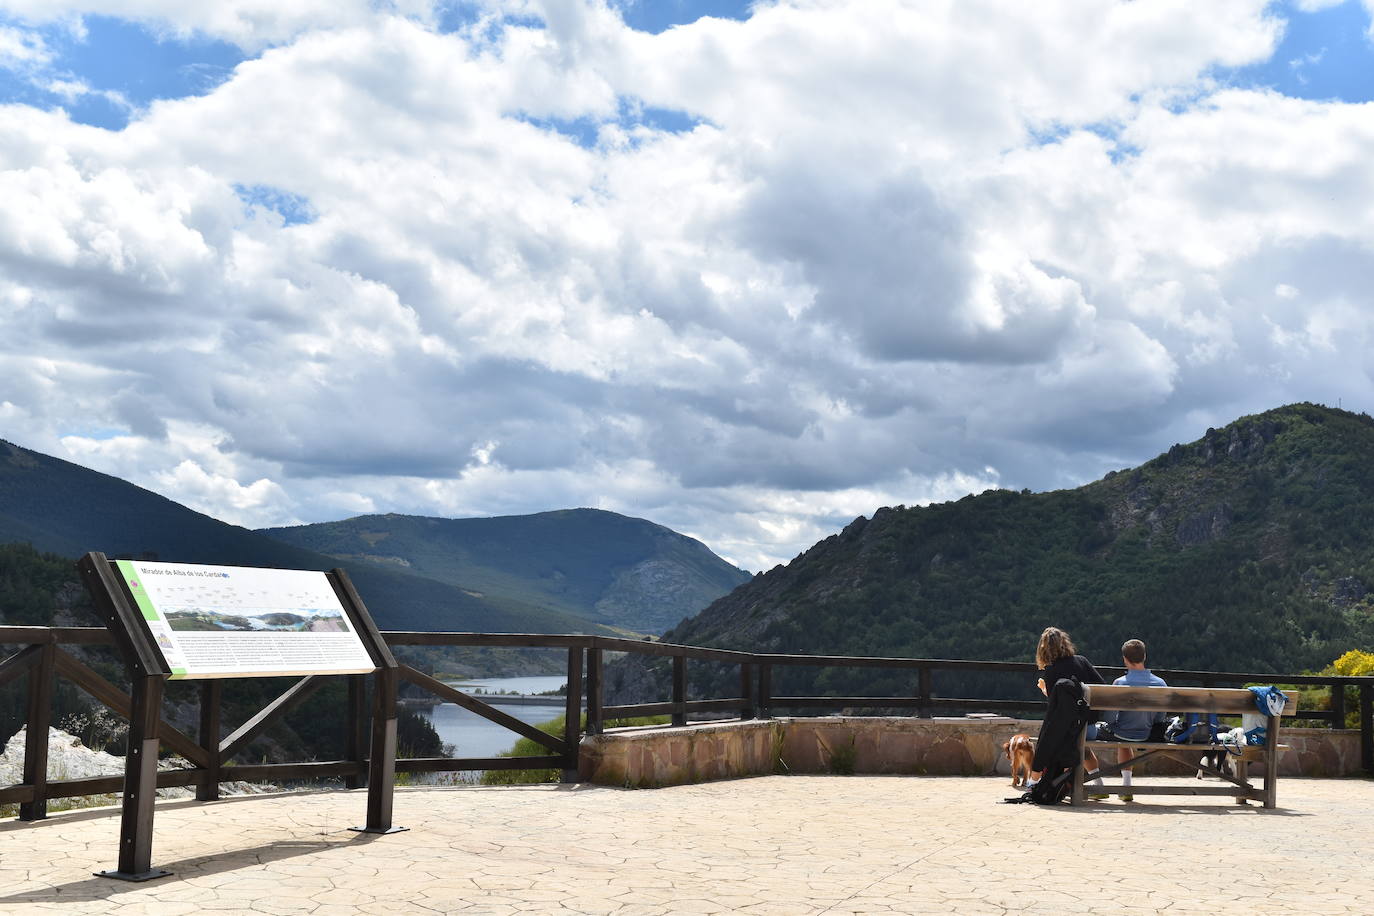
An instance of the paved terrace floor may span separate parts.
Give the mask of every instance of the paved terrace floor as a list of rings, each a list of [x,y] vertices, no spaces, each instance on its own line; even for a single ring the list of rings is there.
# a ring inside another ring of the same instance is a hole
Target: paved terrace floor
[[[363,819],[363,792],[296,794],[158,805],[153,864],[176,872],[173,877],[138,885],[92,877],[91,872],[114,866],[119,815],[111,808],[62,813],[36,824],[0,822],[0,911],[127,914],[234,913],[351,916],[362,913],[589,914],[745,913],[749,914],[934,913],[981,914],[1367,914],[1373,905],[1374,781],[1289,779],[1279,784],[1280,809],[1268,811],[1215,799],[1106,801],[1079,808],[998,805],[1012,791],[1002,778],[768,777],[647,791],[577,786],[401,789],[396,794],[395,823],[411,830],[378,838],[346,830]]]

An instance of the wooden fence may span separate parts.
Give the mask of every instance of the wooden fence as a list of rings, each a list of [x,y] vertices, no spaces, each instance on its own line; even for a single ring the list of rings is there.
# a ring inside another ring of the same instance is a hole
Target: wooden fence
[[[1043,700],[960,698],[936,694],[936,672],[1034,674],[1033,664],[979,661],[751,653],[597,636],[384,631],[389,646],[524,648],[554,649],[566,652],[567,687],[565,728],[561,735],[550,735],[408,665],[400,666],[399,677],[444,701],[455,703],[538,744],[549,753],[534,756],[482,758],[399,758],[395,771],[405,773],[511,769],[562,769],[565,781],[575,780],[580,735],[603,733],[607,721],[627,717],[669,715],[673,726],[708,717],[749,719],[770,716],[781,710],[908,709],[919,716],[970,710],[1037,713],[1043,710]],[[345,675],[348,687],[345,749],[341,760],[224,766],[268,727],[321,688],[327,676],[304,677],[227,735],[221,737],[221,681],[200,681],[200,715],[195,739],[162,720],[158,732],[164,748],[187,759],[191,768],[158,771],[157,787],[195,786],[199,800],[218,799],[220,783],[226,779],[275,782],[336,777],[354,789],[366,778],[369,716],[365,675]],[[62,677],[126,719],[132,711],[130,695],[85,664],[65,647],[114,645],[108,630],[97,628],[0,627],[0,645],[21,647],[0,663],[0,687],[27,675],[26,723],[30,734],[45,735],[51,722],[55,679]],[[1319,686],[1330,690],[1330,708],[1302,716],[1334,728],[1345,727],[1347,686],[1357,688],[1363,767],[1374,773],[1374,678],[1168,670],[1156,671],[1173,685],[1236,686],[1257,682]],[[787,696],[773,693],[774,670],[787,667],[896,669],[913,672],[915,691],[902,696]],[[21,783],[0,788],[0,804],[18,804],[21,820],[45,818],[48,800],[120,792],[123,776],[48,781],[47,741],[28,741],[26,746]],[[604,661],[607,652],[669,658],[668,700],[660,702],[604,706]],[[721,698],[688,698],[688,661],[738,666],[738,696]],[[1100,666],[1107,677],[1123,670]]]

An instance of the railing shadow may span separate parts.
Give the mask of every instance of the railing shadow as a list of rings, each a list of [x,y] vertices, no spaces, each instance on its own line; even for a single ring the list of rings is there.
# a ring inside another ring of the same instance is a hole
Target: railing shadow
[[[262,866],[296,857],[334,849],[367,845],[377,839],[379,835],[352,832],[340,827],[337,838],[332,837],[315,840],[284,840],[253,847],[159,862],[159,866],[172,874],[159,885],[165,888],[179,879],[199,878],[256,866]],[[85,879],[0,897],[0,908],[10,905],[72,904],[105,900],[128,893],[129,885],[94,875]]]

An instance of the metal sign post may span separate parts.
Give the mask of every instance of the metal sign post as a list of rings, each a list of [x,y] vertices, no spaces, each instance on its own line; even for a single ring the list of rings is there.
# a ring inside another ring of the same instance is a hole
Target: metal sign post
[[[365,826],[349,828],[358,832],[387,834],[408,830],[391,824],[395,776],[395,760],[398,728],[396,706],[399,667],[384,639],[367,612],[350,579],[341,567],[330,572],[331,581],[343,607],[350,616],[376,664],[370,752],[369,756],[367,818]]]
[[[159,741],[158,734],[163,686],[170,673],[135,607],[103,554],[90,552],[76,564],[99,612],[124,657],[131,682],[131,711],[128,735],[117,870],[96,873],[101,876],[139,882],[165,876],[171,873],[151,867],[152,828]]]

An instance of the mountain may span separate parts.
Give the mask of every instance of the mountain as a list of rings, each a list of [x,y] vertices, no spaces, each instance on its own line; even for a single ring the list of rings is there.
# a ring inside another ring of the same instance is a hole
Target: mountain
[[[324,570],[344,566],[379,626],[385,629],[564,633],[605,631],[584,619],[501,596],[486,597],[404,570],[355,561],[345,562],[206,516],[130,483],[0,440],[0,543],[26,542],[38,550],[75,558],[93,549],[111,556],[155,557],[162,561]]]
[[[517,516],[453,519],[398,515],[371,515],[335,522],[263,530],[261,534],[345,560],[387,564],[465,589],[470,594],[505,599],[548,608],[635,632],[659,633],[750,579],[749,575],[721,559],[698,541],[648,521],[593,509],[576,509]]]
[[[1240,419],[1138,466],[1075,489],[1041,493],[995,490],[937,506],[882,508],[726,596],[664,635],[664,641],[758,651],[1031,661],[1038,633],[1048,624],[1066,628],[1090,659],[1119,666],[1119,646],[1128,637],[1146,640],[1152,664],[1162,668],[1288,672],[1320,667],[1349,649],[1374,646],[1374,422],[1368,415],[1299,403]],[[868,673],[836,669],[817,676],[789,668],[787,690],[857,691],[877,683]],[[607,674],[621,697],[637,693],[633,662]]]

